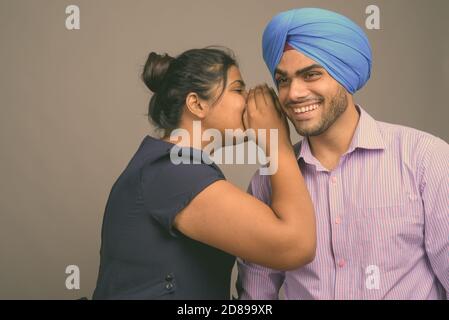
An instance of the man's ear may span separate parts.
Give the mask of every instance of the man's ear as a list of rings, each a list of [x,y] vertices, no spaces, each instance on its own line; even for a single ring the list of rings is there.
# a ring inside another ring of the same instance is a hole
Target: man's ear
[[[205,118],[206,115],[208,111],[209,107],[206,101],[202,99],[195,93],[192,92],[187,95],[186,100],[186,106],[189,111],[194,115],[201,119]]]

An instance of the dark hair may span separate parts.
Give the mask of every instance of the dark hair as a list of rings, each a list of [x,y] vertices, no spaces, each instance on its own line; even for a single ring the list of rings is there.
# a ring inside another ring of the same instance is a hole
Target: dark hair
[[[192,49],[184,52],[175,58],[171,57],[168,54],[160,55],[154,52],[150,53],[146,62],[142,75],[142,79],[148,88],[154,93],[150,100],[149,107],[148,117],[158,128],[164,129],[165,134],[178,127],[186,97],[189,93],[194,92],[202,99],[209,100],[213,98],[213,88],[222,83],[222,90],[215,100],[214,103],[220,98],[223,93],[226,86],[228,69],[232,66],[238,66],[232,51],[226,48],[216,48],[208,47],[201,49]]]

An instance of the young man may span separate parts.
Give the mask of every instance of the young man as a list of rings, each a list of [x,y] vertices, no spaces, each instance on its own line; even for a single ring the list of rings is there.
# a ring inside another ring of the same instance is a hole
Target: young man
[[[239,275],[237,287],[241,299],[277,299],[280,287],[285,284],[285,299],[447,299],[449,291],[449,147],[446,142],[429,134],[410,128],[376,121],[360,106],[354,104],[352,95],[364,85],[370,77],[371,63],[371,48],[365,33],[353,22],[344,16],[322,9],[307,8],[287,11],[276,15],[266,27],[263,37],[264,58],[277,86],[280,100],[285,112],[303,139],[296,147],[298,163],[305,179],[315,207],[317,230],[317,248],[315,261],[294,271],[282,272],[266,268],[239,260]],[[268,177],[255,174],[249,187],[249,192],[269,204],[272,195]]]

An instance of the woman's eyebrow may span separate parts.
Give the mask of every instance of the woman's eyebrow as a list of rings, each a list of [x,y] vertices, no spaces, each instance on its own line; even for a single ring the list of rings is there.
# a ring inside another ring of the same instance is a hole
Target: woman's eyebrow
[[[236,80],[231,83],[229,84],[231,85],[235,83],[239,83],[241,86],[246,87],[246,85],[244,81],[242,80]]]

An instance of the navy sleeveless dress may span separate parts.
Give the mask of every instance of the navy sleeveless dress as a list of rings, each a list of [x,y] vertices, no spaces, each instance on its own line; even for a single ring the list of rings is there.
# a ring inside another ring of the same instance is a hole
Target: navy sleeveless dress
[[[106,206],[102,227],[99,274],[93,299],[230,299],[230,277],[235,258],[227,253],[189,238],[181,233],[173,227],[174,218],[194,197],[212,183],[225,178],[220,169],[214,164],[199,163],[173,164],[170,158],[170,151],[174,144],[146,136],[128,165],[112,187]],[[202,151],[191,148],[192,157]]]

